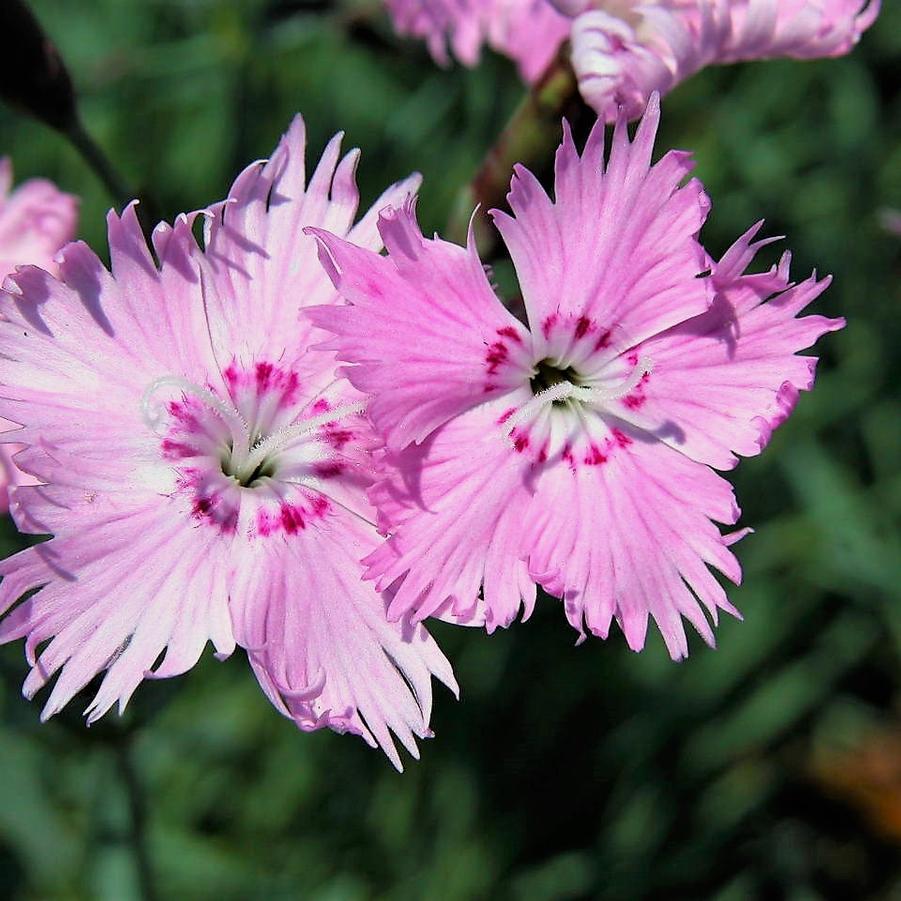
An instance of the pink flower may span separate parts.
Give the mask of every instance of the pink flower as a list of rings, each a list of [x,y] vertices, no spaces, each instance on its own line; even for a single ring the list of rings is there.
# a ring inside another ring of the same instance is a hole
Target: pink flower
[[[51,182],[41,179],[33,179],[25,182],[10,194],[12,182],[12,167],[8,158],[0,158],[0,282],[19,265],[32,264],[52,272],[56,270],[53,259],[62,246],[74,236],[77,219],[78,203],[74,196],[60,192]],[[9,505],[7,486],[21,484],[35,484],[34,479],[18,470],[12,458],[22,447],[15,444],[0,445],[0,513],[6,513]],[[0,433],[19,428],[15,423],[0,418]]]
[[[0,158],[0,280],[13,271],[17,265],[36,265],[51,272],[55,271],[54,258],[62,246],[73,238],[77,222],[78,202],[74,196],[61,192],[49,181],[42,179],[29,179],[11,193],[12,167],[8,158]]]
[[[569,21],[556,11],[548,0],[385,0],[398,33],[426,40],[432,56],[443,65],[448,63],[447,45],[449,44],[455,56],[467,66],[476,66],[482,45],[486,42],[492,49],[515,60],[524,80],[531,83],[537,80],[549,66],[569,32]]]
[[[333,138],[305,188],[304,124],[298,116],[269,162],[252,164],[238,177],[227,200],[207,211],[204,253],[192,238],[192,216],[155,228],[151,257],[132,206],[109,218],[111,275],[84,243],[71,244],[61,253],[60,282],[37,268],[24,268],[7,280],[0,334],[0,413],[23,424],[20,464],[44,484],[14,492],[13,513],[22,532],[55,536],[2,562],[0,642],[24,637],[31,670],[23,689],[28,698],[59,673],[42,715],[51,717],[98,673],[106,672],[87,713],[91,723],[117,702],[121,711],[142,679],[175,676],[192,668],[209,640],[222,658],[241,645],[272,704],[306,731],[326,727],[358,734],[401,767],[391,732],[416,756],[415,736],[428,736],[432,674],[456,691],[450,665],[421,625],[386,620],[384,598],[362,580],[359,559],[379,545],[367,497],[374,440],[360,411],[360,395],[336,373],[332,354],[312,348],[323,337],[299,315],[302,306],[335,302],[337,295],[316,261],[315,243],[300,232],[306,224],[327,228],[374,252],[380,248],[375,210],[414,191],[418,176],[394,185],[355,226],[358,197],[354,174],[359,152],[340,157],[340,135]],[[24,592],[39,590],[10,610]]]
[[[440,616],[494,628],[531,613],[538,584],[561,599],[572,627],[605,637],[615,619],[633,650],[643,648],[649,614],[655,620],[674,659],[687,654],[684,616],[711,645],[718,609],[736,613],[709,566],[738,583],[741,567],[728,547],[742,534],[723,535],[714,523],[735,524],[739,514],[730,484],[714,472],[759,452],[813,381],[815,358],[796,355],[843,321],[797,314],[825,289],[829,279],[789,283],[787,255],[770,271],[750,275],[745,271],[764,241],[754,241],[759,224],[738,239],[719,261],[712,261],[696,238],[711,205],[697,179],[682,183],[692,165],[688,155],[674,150],[650,165],[660,109],[655,95],[631,144],[621,114],[605,167],[603,122],[597,123],[580,157],[566,128],[557,156],[554,202],[527,169],[517,167],[509,199],[514,215],[492,212],[516,267],[528,316],[528,328],[507,311],[492,291],[471,239],[466,248],[421,236],[411,203],[381,213],[379,226],[390,256],[358,248],[320,228],[321,258],[348,304],[310,309],[312,320],[336,334],[333,344],[352,384],[370,396],[369,413],[387,442],[385,470],[372,493],[389,540],[367,558],[368,576],[393,593],[390,615]]]
[[[774,57],[805,59],[839,56],[848,53],[879,14],[880,0],[663,0],[659,2],[625,0],[612,4],[603,0],[556,0],[557,7],[575,17],[572,26],[572,60],[582,96],[601,116],[613,120],[619,105],[627,106],[630,116],[640,115],[652,91],[666,92],[705,66]]]

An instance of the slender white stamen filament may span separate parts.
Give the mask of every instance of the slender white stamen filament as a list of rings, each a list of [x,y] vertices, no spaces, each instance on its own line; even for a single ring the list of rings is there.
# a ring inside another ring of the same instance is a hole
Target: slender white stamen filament
[[[154,395],[164,387],[178,387],[185,395],[189,395],[199,400],[222,419],[229,428],[232,436],[234,453],[242,455],[247,452],[248,436],[248,428],[246,422],[237,410],[222,401],[212,392],[183,378],[174,376],[163,376],[152,382],[144,392],[141,403],[143,421],[153,431],[159,435],[158,428],[163,418],[158,407],[154,410],[151,403]]]
[[[240,462],[234,474],[242,482],[249,478],[261,464],[265,462],[266,458],[277,453],[290,444],[300,439],[310,436],[324,425],[337,421],[365,410],[365,403],[356,403],[341,406],[296,425],[285,428],[273,434],[256,444],[244,460]]]
[[[601,404],[624,397],[634,390],[641,382],[644,377],[652,372],[653,364],[650,357],[645,356],[640,358],[634,368],[624,381],[618,385],[610,387],[576,387],[572,396],[576,399],[591,404]]]
[[[504,433],[508,437],[520,423],[529,419],[543,407],[549,404],[572,397],[577,388],[570,381],[561,381],[537,394],[506,421]]]

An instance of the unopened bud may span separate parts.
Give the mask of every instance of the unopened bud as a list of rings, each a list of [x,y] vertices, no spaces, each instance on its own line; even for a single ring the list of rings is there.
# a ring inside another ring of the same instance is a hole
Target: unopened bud
[[[3,40],[0,55],[0,97],[9,104],[31,115],[54,128],[64,132],[70,130],[77,121],[76,102],[72,82],[58,51],[26,4],[20,0],[1,0],[0,5],[0,36]]]

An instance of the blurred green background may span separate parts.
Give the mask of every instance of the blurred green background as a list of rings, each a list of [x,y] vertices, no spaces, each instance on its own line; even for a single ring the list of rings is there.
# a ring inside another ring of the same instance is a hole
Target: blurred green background
[[[704,238],[716,254],[759,217],[795,251],[795,273],[833,272],[836,281],[818,305],[820,312],[848,317],[848,329],[822,340],[819,383],[761,457],[744,462],[734,477],[752,535],[738,547],[747,579],[732,595],[746,622],[723,621],[715,652],[696,641],[688,662],[671,664],[656,634],[642,655],[631,654],[619,636],[577,647],[556,602],[544,598],[530,622],[493,636],[437,625],[434,630],[456,667],[464,701],[440,691],[432,723],[437,734],[402,776],[358,740],[329,733],[301,734],[269,706],[239,653],[223,664],[208,656],[186,678],[141,686],[125,717],[84,729],[77,704],[46,726],[18,691],[26,670],[20,645],[0,650],[0,897],[16,899],[137,899],[153,888],[158,898],[501,899],[787,898],[901,898],[901,401],[901,239],[880,229],[879,209],[901,203],[901,4],[891,2],[851,57],[833,61],[761,63],[703,72],[666,99],[660,147],[691,148],[715,205]],[[232,177],[250,160],[266,156],[296,110],[305,113],[315,154],[338,128],[363,150],[360,178],[365,202],[413,168],[426,176],[420,206],[425,230],[443,228],[455,199],[524,93],[511,64],[488,53],[476,71],[436,68],[419,44],[397,40],[378,8],[285,0],[95,0],[90,4],[37,0],[32,6],[68,61],[88,127],[133,184],[155,197],[166,217],[225,196]],[[82,198],[81,236],[105,253],[104,214],[111,200],[74,151],[54,132],[0,109],[0,152],[12,155],[18,179],[45,174]],[[8,523],[0,537],[5,552],[18,545]],[[513,288],[509,265],[499,264],[500,284]]]

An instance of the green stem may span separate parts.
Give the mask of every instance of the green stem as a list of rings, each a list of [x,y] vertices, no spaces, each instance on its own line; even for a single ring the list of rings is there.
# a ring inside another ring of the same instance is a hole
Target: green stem
[[[62,130],[103,184],[112,198],[115,206],[120,211],[135,198],[141,201],[137,208],[137,215],[145,235],[149,237],[155,225],[161,218],[157,206],[152,199],[140,195],[119,173],[101,147],[86,130],[80,120],[76,118]]]
[[[145,799],[131,755],[132,751],[130,734],[125,734],[115,745],[116,760],[121,780],[127,796],[130,818],[130,832],[129,839],[133,851],[142,901],[154,901],[158,898],[147,837],[147,812]]]
[[[85,129],[80,120],[77,119],[63,131],[104,185],[118,207],[124,207],[137,195],[119,174],[101,148]]]
[[[561,120],[574,100],[578,98],[576,80],[568,60],[568,49],[564,49],[542,78],[524,98],[487,154],[474,178],[458,195],[448,223],[447,232],[449,239],[461,243],[465,241],[470,218],[475,207],[480,204],[484,210],[503,205],[509,187],[513,166],[520,163],[533,167],[550,154],[560,141]],[[487,240],[487,234],[478,234],[479,239]]]

